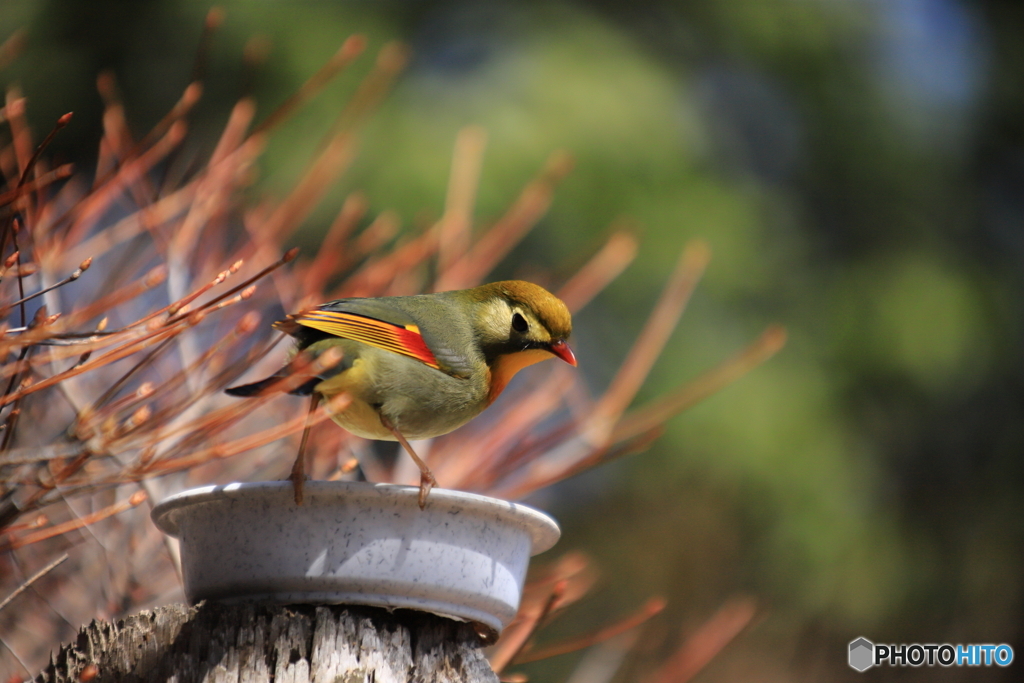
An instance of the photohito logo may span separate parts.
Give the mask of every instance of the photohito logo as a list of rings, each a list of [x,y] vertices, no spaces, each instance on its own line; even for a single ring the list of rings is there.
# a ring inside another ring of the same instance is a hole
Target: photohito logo
[[[890,666],[976,666],[1007,666],[1012,663],[1014,656],[1013,648],[1005,644],[956,644],[875,644],[863,637],[859,637],[849,643],[848,656],[849,666],[861,673],[872,667],[886,663]]]

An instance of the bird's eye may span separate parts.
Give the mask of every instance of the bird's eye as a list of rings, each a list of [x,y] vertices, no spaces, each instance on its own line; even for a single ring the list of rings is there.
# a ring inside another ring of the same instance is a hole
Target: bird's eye
[[[516,331],[520,333],[526,332],[529,326],[527,320],[518,312],[513,315],[512,320],[512,328]]]

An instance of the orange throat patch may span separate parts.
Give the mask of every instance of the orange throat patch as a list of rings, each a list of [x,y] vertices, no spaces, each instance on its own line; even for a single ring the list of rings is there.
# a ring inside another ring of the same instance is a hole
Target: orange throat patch
[[[544,360],[555,357],[552,353],[544,349],[532,349],[500,356],[490,365],[490,389],[487,402],[489,406],[498,397],[517,372],[524,368]]]

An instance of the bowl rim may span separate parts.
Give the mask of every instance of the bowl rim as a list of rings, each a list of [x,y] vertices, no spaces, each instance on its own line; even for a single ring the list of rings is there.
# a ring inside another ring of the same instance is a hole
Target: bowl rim
[[[561,535],[560,527],[552,517],[528,505],[468,492],[449,489],[432,488],[426,505],[461,507],[477,513],[495,515],[524,524],[531,537],[531,555],[536,555],[553,547]],[[150,516],[156,526],[167,535],[178,537],[179,529],[173,518],[173,512],[191,505],[228,499],[247,498],[280,498],[287,507],[295,508],[292,481],[237,482],[209,485],[189,489],[169,496],[153,507]],[[324,481],[309,480],[304,483],[305,504],[312,508],[315,500],[343,497],[371,499],[377,502],[391,498],[398,503],[397,510],[407,509],[416,514],[422,513],[418,506],[419,486],[362,482]]]

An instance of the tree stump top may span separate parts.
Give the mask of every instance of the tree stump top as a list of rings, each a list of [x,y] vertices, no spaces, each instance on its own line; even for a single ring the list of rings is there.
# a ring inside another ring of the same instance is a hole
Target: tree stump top
[[[80,630],[77,640],[62,647],[45,670],[36,679],[36,683],[271,683],[349,683],[446,682],[498,683],[482,652],[483,642],[471,624],[413,611],[341,606],[202,603],[192,608],[176,603],[113,622],[94,621]]]

